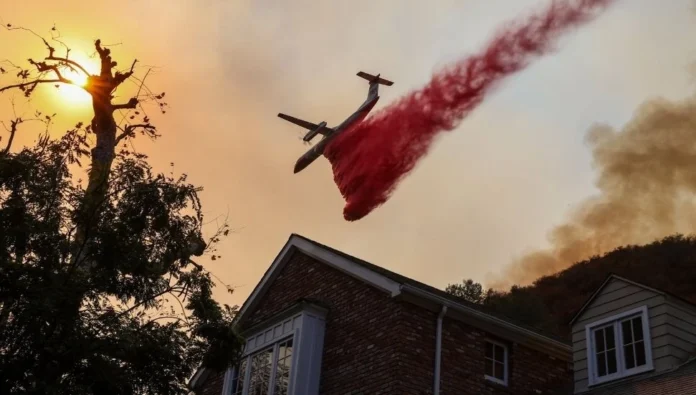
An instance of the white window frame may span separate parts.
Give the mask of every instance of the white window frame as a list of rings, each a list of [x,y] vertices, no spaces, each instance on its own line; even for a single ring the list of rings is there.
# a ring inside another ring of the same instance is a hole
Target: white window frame
[[[290,391],[292,384],[292,372],[296,364],[295,363],[297,336],[299,330],[295,330],[291,335],[280,338],[269,344],[267,344],[260,348],[244,356],[237,364],[234,368],[234,372],[232,377],[237,377],[237,368],[241,365],[242,360],[246,360],[245,372],[238,372],[244,376],[243,382],[244,384],[244,390],[241,394],[247,394],[249,391],[249,386],[251,377],[252,361],[254,356],[261,352],[264,352],[272,347],[271,368],[269,380],[269,385],[267,394],[272,394],[275,387],[275,382],[278,359],[278,354],[281,344],[286,342],[292,339],[293,345],[291,357],[292,359],[288,385],[288,391]],[[233,385],[237,383],[233,383],[228,391],[231,395],[235,389]]]
[[[502,381],[498,378],[484,374],[485,379],[501,385],[508,386],[509,359],[508,346],[500,341],[495,340],[486,338],[484,345],[484,360],[486,359],[485,352],[485,343],[490,343],[496,346],[502,347],[504,351],[504,366],[503,375],[504,379]],[[494,347],[493,355],[493,359],[495,362],[495,349]]]
[[[643,306],[603,319],[585,325],[586,347],[589,385],[597,385],[649,371],[653,369],[652,349],[648,310],[647,306]],[[621,322],[641,316],[646,363],[647,364],[629,369],[625,369],[625,360],[623,346],[623,335],[621,326]],[[594,331],[609,326],[613,326],[614,332],[614,340],[616,349],[617,369],[616,373],[601,377],[597,377],[596,362],[595,364],[596,352],[596,347],[594,339]]]
[[[245,372],[240,372],[244,377],[244,389],[241,395],[248,395],[251,375],[251,359],[257,354],[272,347],[272,361],[268,391],[267,395],[272,394],[275,386],[275,379],[277,368],[277,357],[280,344],[292,339],[293,345],[291,364],[291,369],[289,373],[288,395],[318,395],[325,326],[326,309],[305,302],[301,302],[287,310],[249,330],[250,335],[245,335],[246,341],[242,357],[235,367],[227,370],[223,385],[223,395],[228,395],[232,394],[236,372],[243,360],[247,360]]]

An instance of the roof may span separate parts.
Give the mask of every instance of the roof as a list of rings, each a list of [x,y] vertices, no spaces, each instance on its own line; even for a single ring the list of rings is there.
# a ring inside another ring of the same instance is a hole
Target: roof
[[[389,278],[398,283],[411,285],[411,286],[436,295],[451,301],[474,309],[488,315],[494,316],[511,323],[563,343],[567,343],[566,339],[547,332],[540,329],[520,322],[483,305],[474,303],[429,285],[407,277],[343,252],[320,243],[300,235],[293,234],[293,236],[300,238],[323,248],[352,261],[370,270]]]
[[[445,302],[457,308],[479,316],[480,318],[492,320],[499,325],[507,326],[522,332],[527,336],[543,338],[554,346],[566,349],[570,354],[570,345],[566,340],[554,335],[544,332],[537,328],[522,324],[485,306],[475,304],[436,288],[386,269],[300,235],[293,233],[281,251],[275,259],[240,310],[235,322],[241,323],[259,300],[265,289],[271,283],[293,251],[298,249],[303,253],[357,278],[367,282],[390,293],[394,296],[411,291],[419,293],[423,297],[437,299],[440,303]]]
[[[613,280],[617,280],[622,281],[667,297],[674,300],[684,303],[693,308],[696,309],[696,304],[693,303],[683,298],[662,290],[654,288],[642,283],[637,282],[621,276],[611,273],[607,277],[604,281],[575,314],[569,323],[572,326],[587,308],[601,293],[604,288]]]
[[[673,395],[692,394],[696,393],[696,356],[670,370],[647,377],[640,375],[615,384],[607,385],[583,393],[583,395],[637,395],[652,394]]]

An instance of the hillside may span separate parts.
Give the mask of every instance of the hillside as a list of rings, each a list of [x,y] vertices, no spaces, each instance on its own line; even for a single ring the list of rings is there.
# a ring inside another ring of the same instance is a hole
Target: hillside
[[[624,246],[599,257],[594,257],[578,263],[554,275],[542,277],[535,281],[533,285],[525,287],[516,287],[507,293],[489,295],[487,303],[517,318],[567,338],[570,330],[568,323],[589,297],[603,282],[612,273],[670,293],[692,302],[696,303],[696,237],[690,236],[674,235],[644,246]],[[537,310],[531,315],[524,311],[520,311],[519,306],[523,302],[531,303]]]

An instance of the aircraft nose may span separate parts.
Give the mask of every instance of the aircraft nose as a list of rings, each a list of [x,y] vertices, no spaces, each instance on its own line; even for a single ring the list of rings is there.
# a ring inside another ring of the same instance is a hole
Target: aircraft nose
[[[295,174],[301,171],[304,167],[302,162],[302,158],[300,158],[296,163],[294,167],[294,174]]]

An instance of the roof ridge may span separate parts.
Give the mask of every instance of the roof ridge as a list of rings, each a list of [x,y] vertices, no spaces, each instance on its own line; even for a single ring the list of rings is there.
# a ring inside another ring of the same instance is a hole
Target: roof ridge
[[[534,325],[523,323],[516,319],[510,317],[489,306],[472,302],[458,296],[451,294],[446,291],[411,278],[391,270],[367,261],[302,235],[293,233],[293,235],[346,258],[371,270],[390,278],[397,282],[411,285],[426,291],[448,299],[454,302],[500,319],[565,344],[570,344],[567,339],[554,333],[550,333]]]

